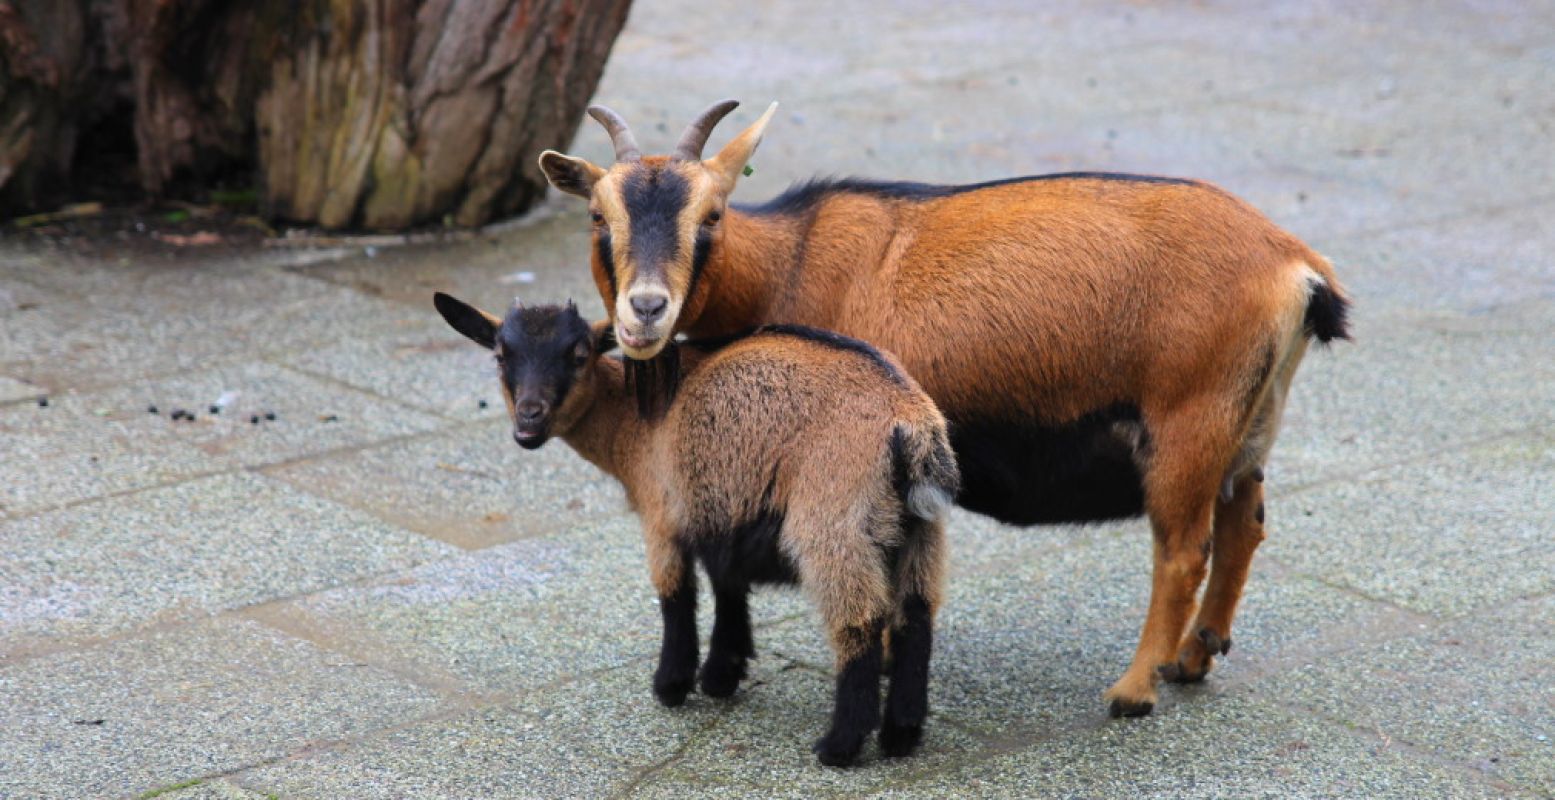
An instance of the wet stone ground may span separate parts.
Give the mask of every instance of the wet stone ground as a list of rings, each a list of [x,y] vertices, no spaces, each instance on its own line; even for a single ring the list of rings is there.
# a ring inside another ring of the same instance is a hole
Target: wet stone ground
[[[658,624],[635,526],[615,489],[560,445],[524,454],[509,441],[487,358],[445,328],[428,302],[434,288],[499,308],[513,296],[599,305],[586,275],[586,220],[580,204],[557,199],[534,218],[458,242],[397,248],[137,245],[119,240],[53,242],[8,234],[0,246],[0,797],[336,798],[537,796],[1062,796],[1555,797],[1555,139],[1555,6],[1515,2],[1235,4],[879,3],[878,13],[837,22],[816,2],[773,16],[737,4],[642,1],[618,44],[599,95],[633,122],[646,146],[666,150],[688,116],[723,95],[745,98],[731,131],[775,98],[785,103],[738,197],[757,200],[815,172],[958,182],[1081,168],[1207,177],[1243,196],[1332,258],[1356,298],[1355,341],[1307,359],[1269,473],[1271,538],[1259,554],[1230,655],[1203,686],[1168,690],[1151,718],[1108,721],[1099,695],[1127,664],[1145,608],[1150,542],[1141,523],[1015,531],[962,513],[952,519],[953,577],[939,635],[931,727],[921,756],[888,764],[871,747],[856,770],[820,769],[807,749],[828,714],[828,655],[808,609],[796,594],[757,598],[759,662],[736,699],[661,710],[648,692]],[[603,161],[607,139],[587,126],[576,150]]]

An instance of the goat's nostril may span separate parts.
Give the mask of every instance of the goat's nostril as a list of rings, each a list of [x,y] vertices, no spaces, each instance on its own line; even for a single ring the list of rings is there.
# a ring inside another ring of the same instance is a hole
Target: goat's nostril
[[[651,323],[657,320],[664,312],[668,304],[668,298],[661,295],[648,295],[648,296],[631,297],[630,303],[640,320],[645,323]]]
[[[537,420],[543,416],[546,410],[544,405],[540,403],[523,403],[518,406],[517,410],[517,414],[520,419],[526,421],[532,421]]]

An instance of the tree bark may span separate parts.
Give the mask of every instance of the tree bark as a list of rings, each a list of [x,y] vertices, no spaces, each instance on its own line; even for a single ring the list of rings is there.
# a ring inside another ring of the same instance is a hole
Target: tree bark
[[[73,1],[55,3],[33,2],[21,4],[0,1],[0,212],[9,207],[26,208],[45,198],[48,188],[68,179],[77,131],[72,106],[80,101],[82,79],[90,67],[82,9]]]
[[[38,206],[38,185],[67,185],[80,131],[115,113],[132,114],[135,166],[140,187],[152,198],[185,192],[192,183],[250,175],[263,211],[273,218],[334,228],[398,229],[442,221],[468,227],[522,211],[543,195],[545,183],[533,159],[541,149],[565,147],[574,135],[631,0],[299,0],[0,0],[0,212]],[[80,87],[97,86],[87,98]]]

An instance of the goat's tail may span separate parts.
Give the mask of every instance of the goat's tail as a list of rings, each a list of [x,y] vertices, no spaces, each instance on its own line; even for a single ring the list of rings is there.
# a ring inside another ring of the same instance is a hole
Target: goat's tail
[[[893,431],[891,445],[896,488],[907,514],[923,520],[937,520],[954,502],[960,487],[960,473],[954,454],[950,446],[944,420],[936,415],[932,422],[926,420],[915,423],[899,422]]]
[[[898,422],[893,432],[891,445],[896,491],[902,503],[900,547],[892,561],[892,580],[895,585],[894,612],[888,629],[891,666],[891,689],[886,704],[886,727],[907,730],[921,725],[925,713],[929,655],[932,645],[933,617],[942,600],[945,557],[944,536],[946,510],[954,503],[960,484],[960,472],[949,443],[945,421],[936,411],[916,420]]]
[[[1309,275],[1308,282],[1310,291],[1303,319],[1304,332],[1307,337],[1316,339],[1320,344],[1327,344],[1336,339],[1349,339],[1348,323],[1349,299],[1340,285],[1330,263],[1321,256],[1313,252],[1307,262],[1312,271]]]

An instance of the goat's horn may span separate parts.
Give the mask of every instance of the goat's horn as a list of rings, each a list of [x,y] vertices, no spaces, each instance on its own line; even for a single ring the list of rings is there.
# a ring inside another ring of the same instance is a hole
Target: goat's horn
[[[593,105],[587,108],[587,113],[602,125],[610,135],[615,152],[616,162],[629,162],[641,160],[641,152],[627,124],[620,115],[608,108],[601,105]]]
[[[740,104],[736,100],[724,100],[711,106],[686,128],[677,145],[672,158],[679,161],[695,161],[701,159],[703,149],[714,127],[729,113]]]

